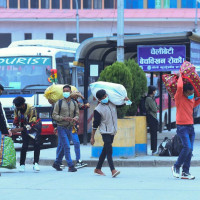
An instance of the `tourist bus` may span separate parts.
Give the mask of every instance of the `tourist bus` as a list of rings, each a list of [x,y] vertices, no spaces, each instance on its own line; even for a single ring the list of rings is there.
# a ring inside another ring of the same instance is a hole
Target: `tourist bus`
[[[52,146],[57,146],[57,137],[53,132],[53,128],[50,114],[51,110],[51,106],[44,96],[45,89],[52,84],[48,80],[49,75],[48,71],[52,69],[57,69],[58,84],[68,84],[76,86],[80,92],[83,92],[83,88],[84,80],[83,82],[84,70],[82,66],[78,67],[73,65],[75,54],[79,44],[77,43],[63,41],[49,40],[26,40],[22,41],[18,41],[14,42],[7,48],[0,49],[0,83],[6,88],[1,98],[1,102],[4,107],[8,122],[11,128],[14,117],[14,112],[13,99],[18,96],[21,96],[25,98],[27,103],[34,105],[36,107],[38,114],[42,121],[42,143],[51,142]],[[13,134],[13,140],[16,142],[21,142],[21,133]],[[79,134],[83,134],[83,113],[80,114],[80,129]],[[88,129],[91,129],[91,119],[90,115],[93,111],[89,111],[89,115],[90,121],[88,125]]]

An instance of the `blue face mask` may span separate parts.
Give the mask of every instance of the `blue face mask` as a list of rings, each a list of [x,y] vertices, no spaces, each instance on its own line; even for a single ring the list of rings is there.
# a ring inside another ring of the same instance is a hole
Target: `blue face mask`
[[[101,103],[105,104],[108,103],[108,99],[109,101],[108,97],[108,95],[105,99],[101,100]]]
[[[70,92],[63,92],[64,99],[65,98],[69,98],[70,94]]]
[[[194,92],[193,94],[188,96],[187,98],[190,100],[194,98]]]

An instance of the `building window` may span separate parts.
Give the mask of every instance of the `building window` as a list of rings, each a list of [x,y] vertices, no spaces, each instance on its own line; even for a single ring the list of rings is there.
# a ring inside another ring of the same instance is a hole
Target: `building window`
[[[25,33],[24,35],[24,39],[27,40],[31,40],[32,38],[32,34],[30,33]]]
[[[177,0],[170,0],[170,8],[177,8]]]
[[[196,0],[182,0],[181,2],[182,8],[195,8],[196,6]]]
[[[60,7],[60,1],[56,0],[52,0],[52,9],[59,9]]]
[[[81,10],[81,0],[77,0],[79,10],[80,8]],[[73,0],[73,9],[76,9],[76,0]]]
[[[31,8],[37,8],[38,10],[39,6],[39,0],[31,0]]]
[[[79,43],[80,43],[89,38],[93,37],[93,34],[89,33],[83,33],[79,34]],[[72,42],[76,42],[76,33],[69,33],[68,35],[67,33],[66,40]]]
[[[28,1],[26,0],[20,0],[20,8],[24,9],[22,8],[28,8]]]
[[[83,0],[83,8],[86,9],[91,9],[92,5],[90,4],[92,3],[91,0]]]
[[[65,9],[70,9],[70,1],[62,0],[62,8]]]
[[[46,39],[49,39],[53,40],[53,33],[46,33]]]
[[[113,9],[114,7],[114,0],[111,0],[107,1],[109,0],[104,0],[104,8],[107,9]]]
[[[151,8],[155,8],[155,0],[148,0],[147,5],[147,7],[151,9]]]
[[[18,0],[9,0],[9,8],[18,8]]]
[[[0,8],[6,8],[7,6],[7,1],[5,0],[1,0],[0,3]]]
[[[124,8],[127,9],[133,9],[134,8],[139,9],[143,8],[143,1],[139,0],[125,0],[124,3]]]
[[[96,9],[102,9],[102,1],[100,0],[93,0],[93,8]]]
[[[49,0],[41,0],[41,8],[44,9],[49,9]]]
[[[4,48],[9,46],[11,43],[11,33],[0,33],[0,48]]]

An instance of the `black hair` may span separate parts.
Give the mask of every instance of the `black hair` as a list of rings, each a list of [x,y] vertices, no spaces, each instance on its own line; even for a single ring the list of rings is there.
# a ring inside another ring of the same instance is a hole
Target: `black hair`
[[[18,107],[22,106],[25,102],[26,101],[23,97],[19,96],[18,96],[13,100],[13,104],[17,107]]]
[[[156,87],[152,85],[151,85],[149,86],[148,87],[148,95],[154,94],[153,93],[156,89]]]
[[[105,96],[106,92],[105,90],[101,89],[102,90],[98,90],[96,93],[96,97],[100,100]]]
[[[71,91],[71,86],[67,84],[68,85],[64,85],[63,90],[65,88],[69,88]]]
[[[0,84],[0,90],[4,91],[4,87]]]
[[[191,83],[187,83],[183,85],[183,91],[186,92],[189,90],[190,91],[194,89]]]

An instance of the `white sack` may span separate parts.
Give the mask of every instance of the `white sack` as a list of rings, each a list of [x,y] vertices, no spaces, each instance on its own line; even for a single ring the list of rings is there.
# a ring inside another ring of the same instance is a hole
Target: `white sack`
[[[124,100],[126,96],[127,98],[127,92],[124,86],[120,84],[113,83],[100,81],[99,82],[95,82],[90,84],[91,91],[94,97],[97,99],[96,94],[97,91],[103,89],[105,90],[108,95],[109,99],[113,104],[118,105],[122,105],[126,103],[128,105],[129,105],[133,102],[130,101],[126,102]]]

